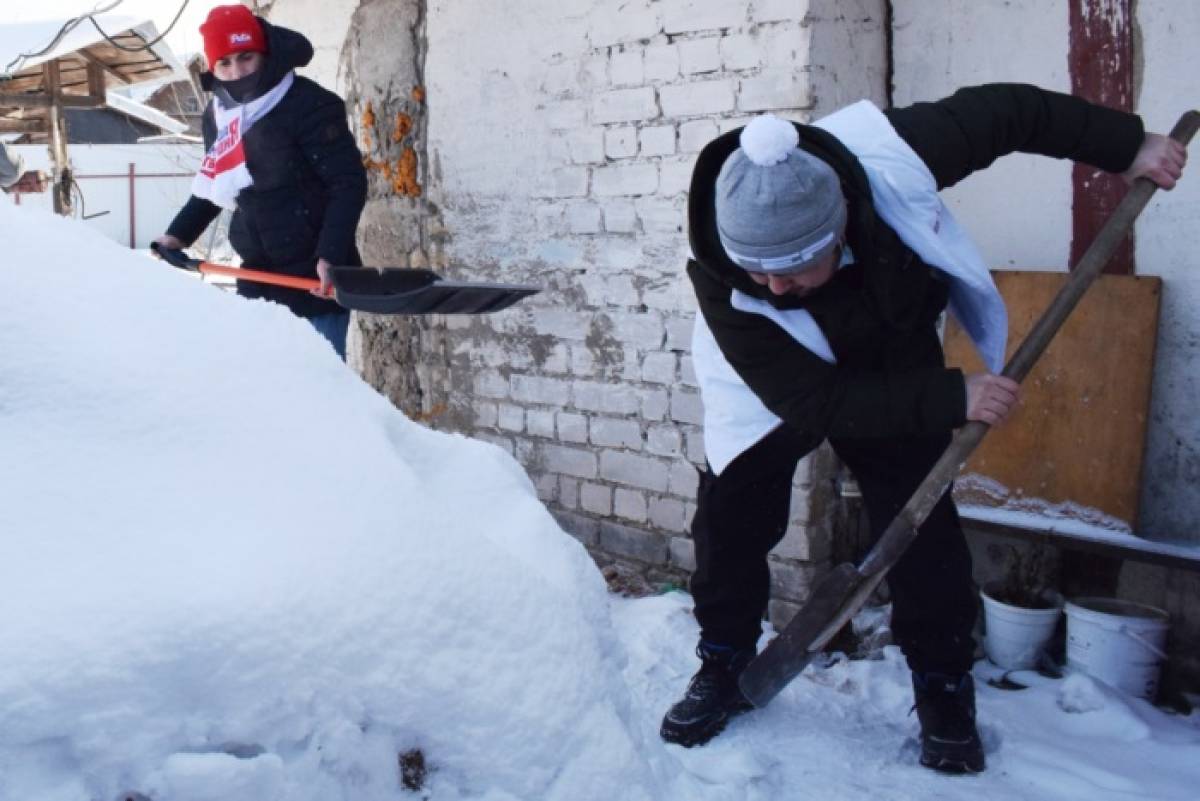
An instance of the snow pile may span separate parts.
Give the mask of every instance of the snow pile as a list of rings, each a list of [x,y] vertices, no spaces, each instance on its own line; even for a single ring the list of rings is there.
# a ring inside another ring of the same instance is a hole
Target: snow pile
[[[430,767],[426,790],[438,799],[568,799],[661,797],[629,713],[603,582],[583,549],[559,530],[512,459],[493,446],[426,430],[403,417],[341,363],[323,339],[280,306],[243,300],[112,243],[83,226],[0,200],[4,290],[0,295],[0,593],[0,799],[107,801],[129,791],[161,799],[248,801],[400,798],[397,754],[419,748]]]
[[[913,712],[910,674],[897,647],[885,646],[877,659],[849,660],[838,655],[823,658],[794,681],[766,708],[735,719],[722,735],[701,749],[668,748],[678,771],[662,801],[807,801],[811,799],[911,801],[1010,801],[1194,801],[1200,781],[1200,713],[1185,717],[1164,713],[1143,700],[1124,695],[1081,674],[1054,681],[1031,671],[1012,672],[1012,679],[1029,689],[1007,692],[987,684],[1006,673],[982,660],[975,667],[981,736],[989,765],[978,777],[946,777],[918,766],[917,719]],[[614,621],[626,644],[629,660],[625,673],[646,731],[651,732],[665,708],[674,701],[699,663],[691,651],[697,637],[688,595],[676,593],[649,599],[614,601]]]

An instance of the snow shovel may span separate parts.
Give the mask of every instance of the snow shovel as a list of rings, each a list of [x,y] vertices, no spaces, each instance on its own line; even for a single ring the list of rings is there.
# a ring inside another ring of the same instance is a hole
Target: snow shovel
[[[333,290],[329,297],[345,308],[384,315],[443,314],[478,314],[499,311],[541,290],[527,285],[449,281],[428,270],[391,268],[333,267],[330,272]],[[172,266],[206,275],[221,275],[243,280],[311,291],[319,290],[319,280],[258,270],[228,267],[189,257],[183,250],[165,248],[153,242],[150,248]]]
[[[745,669],[738,680],[741,691],[756,708],[766,706],[840,630],[860,608],[918,535],[918,530],[990,427],[986,422],[970,422],[961,428],[933,468],[858,567],[848,563],[837,565],[814,589],[811,597],[784,629]],[[1151,180],[1141,177],[1124,197],[1073,270],[1071,276],[1007,364],[1002,374],[1018,382],[1025,378],[1070,313],[1109,260],[1157,188]],[[1188,111],[1170,132],[1170,137],[1187,146],[1200,125],[1200,112]]]

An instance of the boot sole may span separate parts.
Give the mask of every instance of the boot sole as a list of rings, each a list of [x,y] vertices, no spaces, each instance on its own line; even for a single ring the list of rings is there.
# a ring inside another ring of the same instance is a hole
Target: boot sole
[[[726,712],[703,723],[677,724],[665,719],[660,729],[660,736],[665,742],[689,748],[704,745],[713,739],[723,731],[731,719],[750,709],[739,709]]]
[[[920,758],[920,764],[925,767],[942,773],[954,775],[979,774],[985,770],[985,762],[981,759],[977,760],[943,755],[932,755],[923,753]]]

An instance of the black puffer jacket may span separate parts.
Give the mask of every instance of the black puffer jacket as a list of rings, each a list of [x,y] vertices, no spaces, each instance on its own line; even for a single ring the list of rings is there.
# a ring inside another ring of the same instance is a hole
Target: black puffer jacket
[[[230,241],[246,266],[315,279],[317,258],[323,258],[335,265],[362,265],[355,243],[355,231],[366,197],[367,182],[361,154],[349,129],[343,100],[307,78],[297,76],[290,90],[277,105],[246,132],[243,140],[247,166],[254,183],[240,193],[230,227]],[[258,94],[276,85],[290,70],[308,64],[314,51],[304,35],[260,20],[269,45]],[[239,281],[238,292],[245,297],[270,299],[288,306],[297,316],[310,317],[339,310],[336,304],[303,291]],[[189,246],[220,213],[219,206],[193,195],[166,231]],[[211,101],[203,116],[203,131],[206,149],[212,146],[217,134]],[[211,87],[211,74],[206,74],[207,88]]]
[[[868,181],[857,159],[833,136],[818,128],[798,125],[802,147],[830,164],[839,175],[849,207],[847,241],[856,262],[837,271],[829,283],[807,298],[774,295],[726,257],[717,235],[714,207],[715,182],[725,160],[738,146],[739,128],[712,141],[700,154],[693,175],[689,199],[689,236],[694,257],[686,269],[695,289],[699,307],[724,356],[746,384],[773,413],[798,430],[818,438],[898,436],[946,431],[965,423],[965,385],[961,371],[945,369],[935,322],[948,301],[947,278],[917,257],[875,213]],[[1020,151],[1076,160],[1116,173],[1128,168],[1144,138],[1140,118],[1027,85],[995,84],[961,90],[945,100],[885,111],[893,127],[929,167],[941,189],[951,185],[1009,152]],[[813,315],[832,347],[837,363],[827,364],[764,316],[737,311],[729,303],[733,288],[781,308],[805,308]]]

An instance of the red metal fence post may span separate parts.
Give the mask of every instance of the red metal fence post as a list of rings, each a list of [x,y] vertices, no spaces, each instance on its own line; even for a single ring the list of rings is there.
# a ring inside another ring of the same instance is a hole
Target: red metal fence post
[[[130,162],[128,168],[129,217],[129,245],[130,249],[136,249],[136,202],[135,198],[136,180],[136,163]]]

